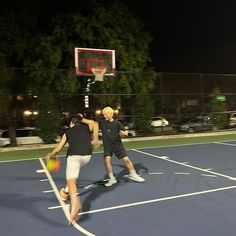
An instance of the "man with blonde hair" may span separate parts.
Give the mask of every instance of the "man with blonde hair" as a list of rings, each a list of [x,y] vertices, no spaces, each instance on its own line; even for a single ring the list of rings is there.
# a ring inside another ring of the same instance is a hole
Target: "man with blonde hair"
[[[116,183],[117,183],[117,181],[113,173],[113,171],[111,163],[111,158],[114,153],[116,155],[118,159],[122,159],[124,162],[129,171],[129,178],[137,182],[145,182],[145,180],[137,174],[134,167],[132,162],[129,158],[125,149],[122,143],[120,135],[123,135],[128,136],[128,131],[126,130],[125,129],[121,123],[113,118],[114,112],[114,110],[110,107],[106,107],[102,110],[102,114],[105,118],[101,118],[98,123],[102,133],[103,137],[104,157],[104,161],[106,170],[109,177],[109,181],[104,185],[107,187],[111,186]]]

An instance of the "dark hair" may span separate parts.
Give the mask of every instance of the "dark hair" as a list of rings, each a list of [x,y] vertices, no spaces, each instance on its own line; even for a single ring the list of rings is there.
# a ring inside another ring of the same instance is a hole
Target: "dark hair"
[[[71,117],[71,121],[74,125],[78,125],[82,119],[83,118],[79,115],[72,115]]]

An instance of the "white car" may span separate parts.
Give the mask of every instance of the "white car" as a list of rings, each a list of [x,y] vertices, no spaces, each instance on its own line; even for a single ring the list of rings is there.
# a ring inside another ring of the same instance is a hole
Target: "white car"
[[[38,136],[34,127],[26,127],[22,128],[16,129],[16,140],[18,145],[35,144],[42,144],[43,142],[43,140]],[[10,144],[10,138],[9,140],[8,130],[0,130],[0,147],[2,147],[6,146]]]
[[[229,128],[234,127],[236,127],[236,112],[231,112],[233,113],[229,113],[229,123],[228,124]]]
[[[153,127],[164,127],[169,125],[169,121],[164,118],[160,116],[152,118],[151,125]]]

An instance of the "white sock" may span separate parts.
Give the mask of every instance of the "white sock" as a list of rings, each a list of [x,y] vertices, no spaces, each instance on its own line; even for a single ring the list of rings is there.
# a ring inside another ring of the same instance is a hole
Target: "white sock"
[[[109,172],[109,177],[110,179],[115,178],[113,174],[113,172],[111,172],[110,174]]]
[[[136,169],[132,169],[129,171],[131,175],[137,175],[136,171],[134,170]]]
[[[64,189],[65,192],[68,193],[69,193],[68,187],[67,185]]]

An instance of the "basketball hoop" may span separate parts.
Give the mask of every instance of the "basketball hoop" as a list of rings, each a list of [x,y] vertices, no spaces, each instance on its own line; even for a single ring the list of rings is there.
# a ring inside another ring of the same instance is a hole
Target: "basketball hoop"
[[[92,72],[95,76],[95,81],[103,81],[103,78],[106,71],[106,67],[102,66],[102,67],[95,66],[97,67],[92,67],[91,70]]]

